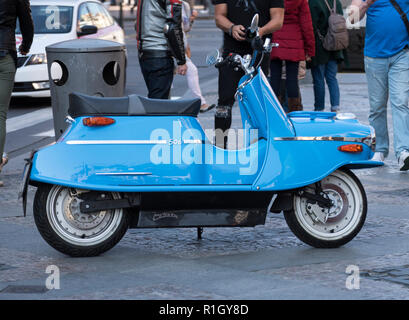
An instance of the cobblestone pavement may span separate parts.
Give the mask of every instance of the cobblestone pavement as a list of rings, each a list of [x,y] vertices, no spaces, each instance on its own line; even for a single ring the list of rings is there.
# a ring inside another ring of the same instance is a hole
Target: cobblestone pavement
[[[202,240],[196,240],[196,229],[130,230],[116,248],[100,257],[81,259],[73,259],[60,254],[45,244],[36,230],[31,211],[27,218],[23,219],[16,193],[21,174],[21,169],[10,170],[3,176],[7,186],[0,192],[0,299],[26,298],[33,299],[338,299],[409,299],[409,203],[409,175],[398,171],[396,159],[390,154],[385,167],[355,171],[366,189],[369,206],[367,221],[359,235],[345,247],[332,250],[319,250],[308,247],[295,238],[288,228],[282,215],[269,215],[265,226],[231,229],[205,228]],[[355,112],[362,122],[367,123],[368,105],[364,75],[342,74],[340,78],[343,112]],[[31,291],[29,286],[43,287],[48,274],[44,272],[49,265],[57,265],[61,271],[61,289],[34,293],[15,294],[8,292],[11,285]],[[345,285],[348,275],[345,268],[350,265],[357,265],[360,271],[360,290],[348,290]],[[312,84],[306,83],[302,87],[303,100],[306,110],[312,110]],[[214,110],[199,118],[205,128],[212,128]],[[215,80],[206,90],[209,102],[215,102]],[[237,107],[234,111],[234,126],[239,128],[240,118]],[[35,189],[30,187],[29,209]]]

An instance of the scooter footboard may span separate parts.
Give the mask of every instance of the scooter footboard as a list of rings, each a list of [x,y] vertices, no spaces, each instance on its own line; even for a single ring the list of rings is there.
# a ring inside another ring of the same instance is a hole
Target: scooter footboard
[[[154,228],[185,227],[252,227],[265,224],[266,214],[274,193],[268,192],[176,192],[172,193],[142,193],[138,218],[133,220],[132,228]]]
[[[137,224],[134,228],[167,228],[176,227],[174,228],[189,227],[253,227],[257,225],[265,225],[267,210],[252,210],[246,209],[240,210],[214,209],[212,210],[197,210],[187,211],[183,210],[161,211],[140,211]]]

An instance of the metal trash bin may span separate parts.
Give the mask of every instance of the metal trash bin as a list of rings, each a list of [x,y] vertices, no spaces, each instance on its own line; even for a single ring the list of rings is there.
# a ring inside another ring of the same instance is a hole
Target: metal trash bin
[[[61,42],[46,47],[53,112],[55,136],[57,140],[68,126],[65,120],[69,106],[69,94],[75,92],[104,97],[119,97],[124,95],[126,66],[126,46],[116,42],[96,39],[79,39]]]

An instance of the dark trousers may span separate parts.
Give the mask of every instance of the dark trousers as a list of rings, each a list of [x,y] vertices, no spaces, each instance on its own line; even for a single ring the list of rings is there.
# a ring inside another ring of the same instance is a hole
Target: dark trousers
[[[16,70],[14,58],[9,54],[5,55],[7,56],[1,57],[0,55],[0,162],[1,164],[3,154],[6,136],[6,124],[7,114],[9,107],[10,100],[12,92],[14,85],[14,79]]]
[[[232,121],[232,116],[231,109],[235,101],[235,94],[237,90],[240,79],[244,76],[244,72],[242,69],[234,70],[234,68],[229,65],[225,65],[219,69],[219,81],[218,88],[219,98],[215,116],[216,144],[218,147],[225,148],[227,147],[227,140],[226,131],[230,129]],[[266,54],[261,65],[262,69],[266,76],[268,75],[270,58]],[[230,53],[225,51],[223,57],[225,57]]]
[[[286,86],[286,90],[288,98],[298,98],[299,96],[298,74],[299,70],[299,62],[285,61],[286,71],[286,80],[285,82]],[[281,96],[282,88],[281,89],[282,79],[282,69],[283,63],[282,65],[283,60],[275,59],[276,60],[271,60],[270,64],[270,68],[271,72],[270,75],[270,83],[274,91],[277,96]]]
[[[148,98],[159,99],[170,99],[170,94],[171,86],[173,81],[174,73],[174,63],[173,58],[169,57],[165,57],[161,58],[140,58],[139,61],[141,69],[146,85],[148,89]]]
[[[225,65],[219,69],[219,73],[218,90],[219,95],[218,106],[233,106],[234,102],[235,102],[234,97],[237,90],[240,79],[244,76],[244,72],[241,68],[236,72],[233,67],[229,65]],[[266,55],[261,65],[262,69],[266,76],[268,76],[269,66],[269,60],[268,55]],[[224,53],[224,57],[228,56]]]

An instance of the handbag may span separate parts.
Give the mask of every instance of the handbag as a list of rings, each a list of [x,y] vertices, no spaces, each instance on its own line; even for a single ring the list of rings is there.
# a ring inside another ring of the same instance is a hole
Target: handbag
[[[341,15],[337,13],[337,4],[336,0],[334,0],[333,8],[330,7],[328,1],[324,0],[330,12],[330,15],[328,19],[328,28],[327,33],[324,37],[317,28],[318,36],[322,43],[324,49],[328,51],[337,51],[346,49],[349,45],[349,35],[345,18]]]

